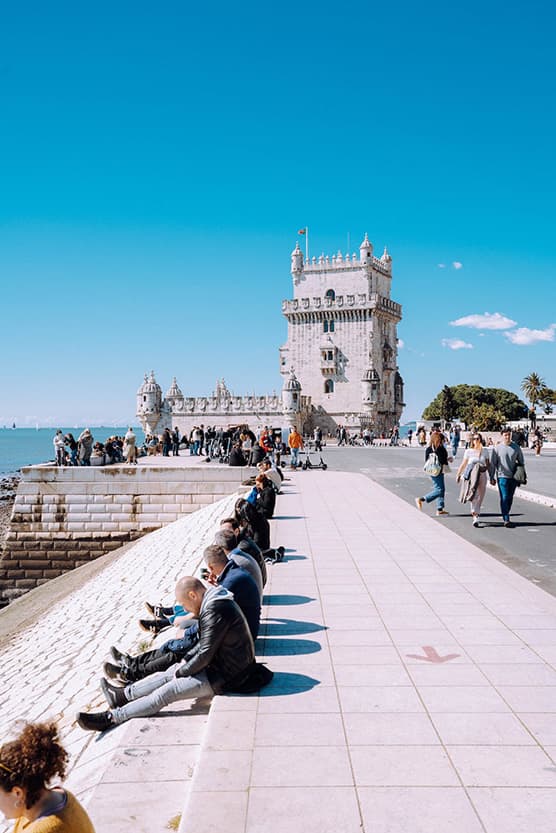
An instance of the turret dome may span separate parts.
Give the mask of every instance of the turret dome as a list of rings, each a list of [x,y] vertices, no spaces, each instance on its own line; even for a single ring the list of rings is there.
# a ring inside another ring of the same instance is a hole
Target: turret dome
[[[294,372],[293,367],[290,371],[289,377],[285,380],[283,388],[284,391],[301,391],[301,385]]]
[[[180,389],[177,383],[176,377],[173,377],[172,383],[166,394],[166,398],[168,399],[170,398],[183,397],[182,391]]]
[[[154,374],[154,371],[151,371],[149,378],[145,374],[145,380],[142,387],[142,394],[153,393],[162,393],[161,387],[156,381]]]

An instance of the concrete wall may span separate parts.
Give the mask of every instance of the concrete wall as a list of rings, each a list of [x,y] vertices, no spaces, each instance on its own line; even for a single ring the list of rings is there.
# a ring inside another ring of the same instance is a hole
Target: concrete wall
[[[0,567],[0,605],[45,582],[104,554],[240,489],[242,480],[251,474],[252,470],[207,464],[203,467],[112,466],[104,467],[56,467],[36,466],[23,469]]]

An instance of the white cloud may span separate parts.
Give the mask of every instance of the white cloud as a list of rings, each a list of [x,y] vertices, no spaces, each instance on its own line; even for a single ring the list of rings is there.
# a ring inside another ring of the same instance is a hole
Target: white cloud
[[[463,264],[461,262],[455,261],[451,263],[454,269],[458,270],[462,268],[463,268]]]
[[[544,341],[549,342],[555,341],[556,329],[556,324],[552,323],[546,330],[531,329],[524,327],[503,333],[511,343],[522,346]]]
[[[442,339],[442,346],[447,347],[453,350],[468,349],[473,349],[473,345],[464,341],[460,339]]]
[[[442,263],[438,263],[437,266],[438,268],[442,269],[446,268],[446,264]]]
[[[483,314],[474,314],[463,317],[450,322],[451,326],[462,326],[476,329],[499,330],[505,330],[515,326],[517,322],[498,312],[491,314],[486,312]]]
[[[404,349],[405,345],[405,343],[403,339],[398,339],[398,348],[400,349]]]

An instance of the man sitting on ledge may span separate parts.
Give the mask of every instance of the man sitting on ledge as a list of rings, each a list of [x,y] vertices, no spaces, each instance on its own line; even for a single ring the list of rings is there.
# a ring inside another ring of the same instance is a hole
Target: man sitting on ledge
[[[199,624],[199,641],[183,661],[170,667],[167,671],[158,673],[124,687],[116,687],[101,678],[101,688],[111,709],[98,713],[78,712],[77,722],[84,730],[103,731],[135,717],[145,717],[153,715],[169,704],[184,699],[195,699],[241,688],[247,679],[255,661],[254,646],[245,617],[228,590],[221,586],[206,589],[200,580],[187,575],[178,581],[175,591],[176,600],[197,617]]]

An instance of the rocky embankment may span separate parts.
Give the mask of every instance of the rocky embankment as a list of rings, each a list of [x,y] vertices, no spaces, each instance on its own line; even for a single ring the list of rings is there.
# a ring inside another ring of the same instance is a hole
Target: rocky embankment
[[[15,499],[18,484],[21,478],[17,474],[0,478],[0,550],[4,542],[9,528],[9,522]]]

